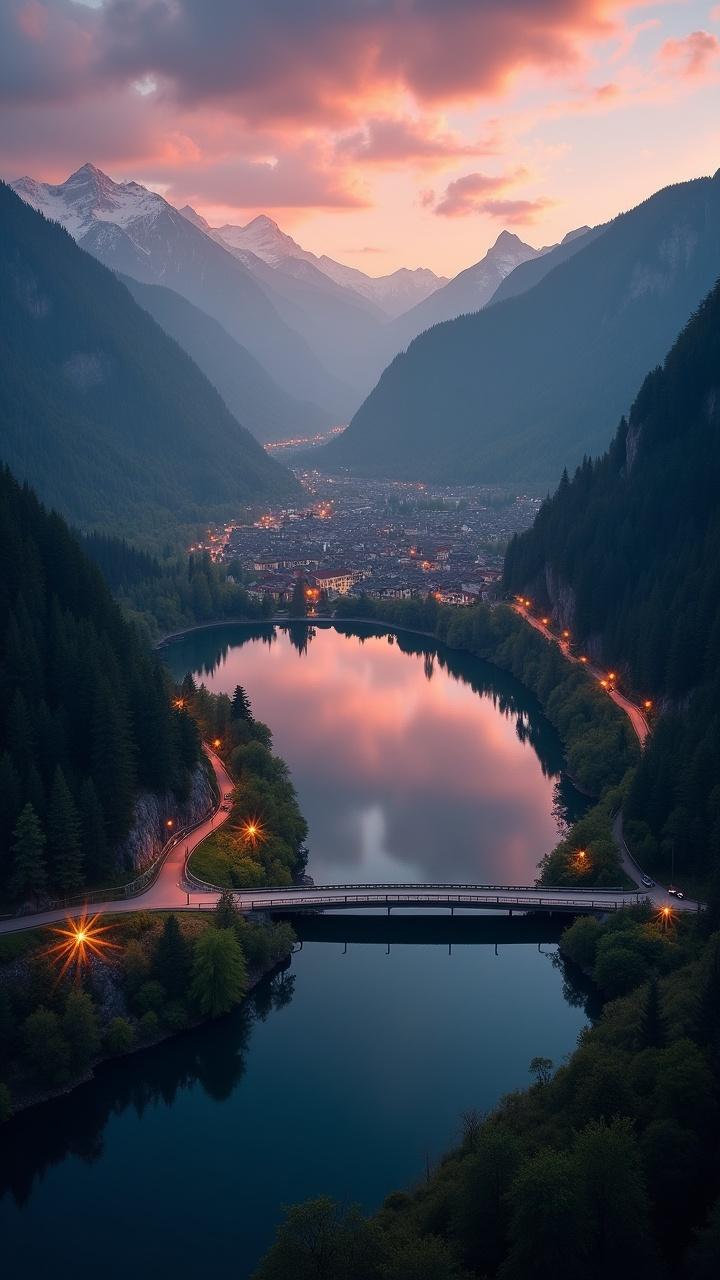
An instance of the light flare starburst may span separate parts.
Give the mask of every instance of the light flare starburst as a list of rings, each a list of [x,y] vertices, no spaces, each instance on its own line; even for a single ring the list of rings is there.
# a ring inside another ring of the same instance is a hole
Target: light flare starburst
[[[245,842],[251,846],[254,847],[265,842],[267,838],[265,827],[260,819],[251,817],[246,820],[241,827],[241,833]]]
[[[64,922],[64,926],[53,929],[52,934],[58,940],[48,947],[44,954],[59,966],[58,979],[63,978],[68,972],[74,971],[77,976],[85,969],[92,957],[103,958],[109,950],[119,948],[106,936],[113,926],[99,924],[101,917],[99,913],[93,916],[84,915],[77,920],[69,919]]]

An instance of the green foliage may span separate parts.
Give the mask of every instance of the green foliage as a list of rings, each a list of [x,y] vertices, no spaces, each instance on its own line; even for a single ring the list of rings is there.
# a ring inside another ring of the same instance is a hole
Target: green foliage
[[[191,998],[204,1016],[215,1017],[227,1012],[242,999],[247,989],[247,975],[243,951],[235,935],[231,930],[210,928],[197,940],[194,950],[192,978],[190,990]]]
[[[566,480],[540,510],[533,528],[510,543],[505,563],[505,585],[510,591],[527,593],[541,607],[550,609],[546,582],[558,582],[573,599],[573,635],[580,645],[591,639],[601,646],[602,662],[621,673],[624,686],[664,707],[640,760],[624,806],[628,837],[642,863],[669,879],[674,858],[677,877],[709,878],[720,859],[720,632],[717,605],[720,588],[720,510],[716,499],[720,480],[720,405],[716,394],[720,344],[720,289],[717,285],[678,338],[663,365],[646,378],[632,408],[629,423],[623,420],[607,454],[594,461],[586,459],[571,482]]]
[[[97,1013],[92,999],[88,993],[79,989],[71,991],[68,995],[62,1022],[62,1031],[70,1046],[71,1064],[75,1069],[82,1069],[98,1055],[101,1042]]]
[[[64,1083],[69,1076],[71,1053],[67,1039],[63,1036],[58,1015],[53,1011],[41,1006],[27,1016],[22,1028],[22,1036],[25,1056],[31,1073],[35,1075],[41,1084],[56,1087]]]
[[[44,831],[32,805],[28,802],[22,810],[13,831],[10,851],[12,856],[12,871],[7,889],[14,900],[20,901],[27,897],[35,899],[36,903],[40,900],[47,883],[47,872],[44,851],[46,840]]]
[[[129,1051],[133,1046],[135,1039],[135,1034],[132,1026],[124,1017],[115,1017],[109,1022],[105,1034],[105,1044],[108,1051],[111,1055],[120,1055]]]
[[[254,718],[246,693],[239,685],[232,701],[227,696],[211,694],[203,685],[196,689],[195,684],[181,687],[180,693],[207,740],[220,740],[223,757],[229,760],[238,785],[234,788],[229,819],[191,854],[189,869],[200,879],[223,888],[238,889],[260,885],[289,885],[304,868],[307,856],[305,845],[307,829],[286,764],[272,752],[272,739],[268,727]],[[256,835],[247,833],[250,825],[257,827]]]
[[[152,964],[153,972],[172,1001],[186,997],[189,982],[192,960],[191,949],[178,924],[176,916],[172,914],[166,918],[162,932],[156,942]]]
[[[197,741],[185,731],[189,720],[184,711],[171,709],[171,689],[157,661],[145,652],[133,630],[125,623],[97,569],[88,561],[77,539],[58,516],[47,512],[28,489],[21,489],[6,470],[0,473],[0,830],[0,900],[76,892],[109,869],[112,853],[128,832],[139,788],[183,795],[200,754]],[[36,819],[26,812],[18,845],[18,821],[29,803]]]

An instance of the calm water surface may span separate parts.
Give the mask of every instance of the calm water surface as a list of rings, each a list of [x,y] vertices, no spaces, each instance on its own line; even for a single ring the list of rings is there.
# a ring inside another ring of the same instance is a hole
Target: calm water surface
[[[392,1189],[416,1181],[458,1135],[463,1110],[489,1108],[505,1091],[528,1082],[527,1065],[534,1053],[562,1060],[586,1019],[582,1006],[567,1000],[551,933],[545,925],[435,917],[423,921],[329,918],[306,926],[306,940],[284,976],[264,985],[247,1007],[220,1021],[103,1068],[92,1083],[5,1126],[0,1137],[0,1238],[8,1274],[70,1276],[80,1264],[100,1267],[105,1276],[168,1274],[187,1278],[223,1261],[245,1278],[272,1238],[283,1204],[324,1192],[372,1208]],[[168,650],[167,659],[176,675],[192,668],[215,690],[246,685],[256,714],[272,725],[277,749],[289,763],[310,828],[310,871],[317,881],[372,879],[464,879],[527,883],[577,798],[562,778],[560,744],[529,694],[487,666],[404,639],[352,636],[329,629],[307,634],[228,628],[192,635]]]

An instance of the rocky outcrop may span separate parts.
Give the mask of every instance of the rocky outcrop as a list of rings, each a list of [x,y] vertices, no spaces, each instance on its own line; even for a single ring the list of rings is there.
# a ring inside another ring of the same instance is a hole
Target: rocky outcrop
[[[161,795],[142,793],[136,804],[134,821],[130,832],[116,853],[116,865],[118,872],[133,872],[139,875],[154,861],[168,838],[167,820],[172,820],[176,830],[199,821],[213,805],[215,798],[210,776],[205,766],[203,762],[197,767],[193,776],[189,797],[185,803],[180,804],[172,792]]]

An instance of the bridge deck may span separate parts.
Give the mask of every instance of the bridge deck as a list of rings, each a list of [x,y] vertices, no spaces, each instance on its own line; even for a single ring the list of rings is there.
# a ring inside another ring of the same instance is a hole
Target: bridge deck
[[[378,885],[305,886],[277,889],[239,891],[235,896],[240,909],[246,911],[283,911],[413,908],[454,908],[499,911],[513,910],[574,913],[604,913],[620,910],[639,904],[645,896],[639,891],[624,891],[620,889],[573,890],[531,887],[441,884],[376,884]]]

